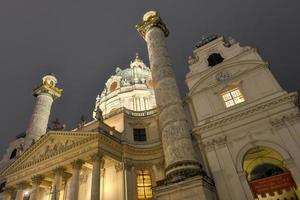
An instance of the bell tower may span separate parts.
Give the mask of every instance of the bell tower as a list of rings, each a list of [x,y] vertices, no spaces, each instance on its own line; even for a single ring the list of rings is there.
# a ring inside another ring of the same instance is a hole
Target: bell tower
[[[42,84],[38,87],[33,89],[33,97],[34,95],[36,97],[36,101],[34,107],[32,115],[28,128],[26,132],[25,144],[24,145],[25,149],[26,149],[33,143],[39,139],[42,135],[46,133],[47,129],[48,122],[53,101],[61,96],[62,91],[63,90],[57,87],[56,88],[57,80],[57,79],[53,73],[47,75],[42,78]]]

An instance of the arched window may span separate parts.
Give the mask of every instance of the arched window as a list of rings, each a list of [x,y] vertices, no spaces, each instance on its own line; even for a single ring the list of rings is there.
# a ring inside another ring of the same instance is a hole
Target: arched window
[[[264,163],[256,166],[254,168],[250,173],[251,179],[252,180],[260,179],[272,176],[283,173],[285,171],[279,167],[273,164],[268,163]]]
[[[11,154],[10,156],[10,160],[11,159],[15,158],[17,153],[17,149],[14,149]]]
[[[116,89],[118,85],[117,82],[113,82],[112,84],[111,82],[110,88],[110,92],[112,92]]]
[[[280,197],[279,199],[289,198],[296,196],[294,189],[296,186],[294,181],[292,175],[286,167],[284,160],[281,154],[275,150],[268,147],[258,146],[251,149],[245,154],[243,163],[243,167],[247,175],[248,182],[251,189],[253,193],[256,197],[261,196],[266,196],[266,194],[270,194],[272,197],[272,199],[276,199]],[[285,194],[281,194],[285,190]]]
[[[222,62],[223,62],[224,58],[218,53],[214,53],[210,55],[207,60],[208,60],[208,65],[212,67]]]
[[[152,186],[150,172],[147,170],[140,170],[138,171],[137,172],[137,199],[140,200],[148,200],[152,199],[153,195],[152,194]]]

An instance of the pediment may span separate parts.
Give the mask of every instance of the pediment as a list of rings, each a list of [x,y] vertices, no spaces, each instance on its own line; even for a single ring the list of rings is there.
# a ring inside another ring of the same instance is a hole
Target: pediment
[[[242,74],[258,66],[264,66],[265,64],[264,62],[253,60],[254,61],[249,61],[229,62],[213,70],[209,71],[209,73],[205,74],[202,76],[200,76],[191,89],[189,93],[191,96],[195,93],[200,92],[206,89],[214,86],[220,84],[218,83],[223,82],[229,80]]]
[[[91,139],[96,138],[98,134],[93,132],[72,132],[66,131],[60,132],[52,131],[49,132],[43,137],[30,147],[13,163],[5,170],[3,174],[5,175],[9,173],[13,170],[13,171],[24,168],[51,158],[52,157],[63,153],[79,145],[91,140]]]

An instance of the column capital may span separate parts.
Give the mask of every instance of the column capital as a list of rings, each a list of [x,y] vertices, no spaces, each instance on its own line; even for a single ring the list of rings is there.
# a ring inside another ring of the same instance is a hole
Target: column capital
[[[67,182],[68,179],[72,177],[72,174],[66,172],[62,174],[62,177],[65,182]]]
[[[124,163],[122,162],[117,163],[115,164],[115,168],[116,172],[119,172],[124,170],[125,168]]]
[[[81,168],[84,163],[84,161],[80,159],[76,159],[78,160],[75,160],[71,163],[74,170],[75,169],[81,169]]]
[[[29,185],[29,183],[25,181],[22,181],[18,183],[17,182],[16,187],[19,191],[20,190],[26,189]]]
[[[12,187],[13,186],[9,186],[4,188],[4,193],[7,194],[12,195],[16,188]]]
[[[44,176],[40,175],[36,175],[31,178],[33,184],[40,185],[42,182],[44,178]]]
[[[58,167],[57,167],[52,171],[56,174],[61,175],[64,173],[65,169],[64,167],[60,166]]]
[[[145,40],[145,37],[147,33],[151,28],[156,27],[160,28],[163,32],[166,38],[169,34],[169,31],[164,23],[160,17],[158,12],[156,11],[148,11],[148,12],[144,14],[142,22],[136,25],[137,32],[138,31]]]
[[[104,155],[100,152],[94,152],[96,153],[92,153],[90,156],[93,162],[94,161],[98,161],[102,160],[102,159]]]

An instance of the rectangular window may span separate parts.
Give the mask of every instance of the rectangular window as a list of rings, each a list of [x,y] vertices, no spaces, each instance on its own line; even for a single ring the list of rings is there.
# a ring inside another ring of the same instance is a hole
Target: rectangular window
[[[146,136],[146,132],[145,128],[133,128],[133,131],[134,141],[145,141],[147,140]]]
[[[151,178],[150,174],[148,170],[139,170],[141,171],[137,171],[137,199],[140,200],[151,200],[153,195],[152,194],[152,187]]]
[[[245,101],[245,99],[241,92],[240,92],[239,88],[234,88],[234,89],[227,91],[222,94],[222,97],[224,101],[227,108],[243,102]]]

